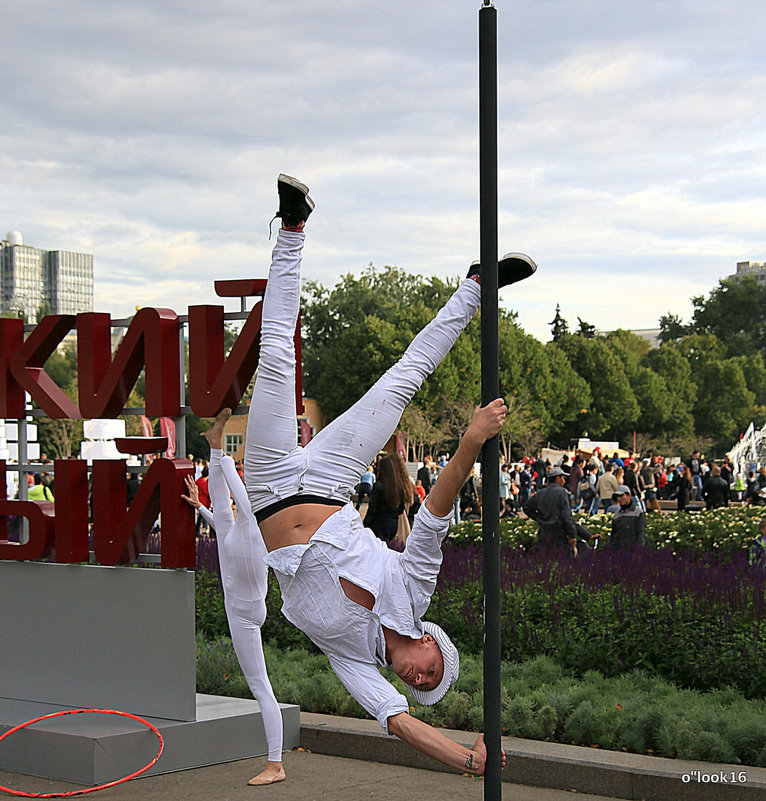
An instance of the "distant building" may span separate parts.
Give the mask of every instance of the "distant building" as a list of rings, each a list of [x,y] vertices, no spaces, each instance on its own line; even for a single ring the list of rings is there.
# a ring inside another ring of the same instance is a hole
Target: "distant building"
[[[735,274],[728,276],[728,280],[732,280],[736,282],[747,276],[752,276],[760,283],[766,283],[766,265],[762,262],[744,261],[737,263],[737,270]]]
[[[659,337],[661,330],[660,328],[652,328],[648,329],[629,329],[629,332],[649,342],[651,348],[659,347],[660,343]],[[595,332],[597,336],[607,336],[612,331],[600,330]]]
[[[651,348],[659,347],[660,343],[659,337],[661,330],[660,328],[653,328],[649,329],[632,329],[631,332],[637,336],[649,342]]]
[[[22,236],[18,231],[10,231],[0,243],[0,312],[24,316],[27,322],[36,322],[40,311],[55,314],[76,314],[82,312],[92,312],[94,308],[93,255],[60,250],[43,250],[24,244]]]

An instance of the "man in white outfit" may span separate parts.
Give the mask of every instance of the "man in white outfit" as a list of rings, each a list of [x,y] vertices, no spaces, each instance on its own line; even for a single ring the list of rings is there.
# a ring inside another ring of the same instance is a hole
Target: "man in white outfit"
[[[446,764],[481,776],[487,754],[481,734],[471,750],[455,743],[430,726],[408,715],[409,703],[379,672],[379,667],[389,663],[419,703],[436,704],[459,677],[459,654],[445,632],[434,624],[420,621],[429,606],[441,563],[441,546],[452,516],[453,502],[485,441],[499,432],[507,410],[501,399],[477,409],[458,448],[416,517],[403,554],[390,550],[364,526],[350,499],[359,478],[398,426],[402,412],[423,381],[435,369],[481,305],[477,263],[435,319],[418,334],[403,355],[354,406],[318,433],[304,449],[297,446],[294,333],[298,313],[304,224],[314,207],[306,186],[288,176],[278,176],[281,223],[263,302],[260,361],[249,414],[245,453],[245,484],[268,551],[265,562],[274,569],[282,590],[283,613],[325,652],[333,669],[354,698],[390,733]],[[498,264],[501,287],[534,273],[534,262],[520,254],[509,254]]]

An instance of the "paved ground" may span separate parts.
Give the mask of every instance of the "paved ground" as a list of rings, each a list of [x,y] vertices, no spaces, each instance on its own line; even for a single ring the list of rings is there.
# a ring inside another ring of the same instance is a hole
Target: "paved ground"
[[[470,801],[480,801],[484,794],[483,780],[472,777],[322,755],[296,750],[285,754],[285,766],[288,777],[285,782],[265,787],[250,787],[245,783],[264,766],[264,759],[245,760],[175,773],[136,779],[121,785],[84,796],[96,801],[253,801],[258,798],[280,801],[388,801],[428,799]],[[503,783],[503,798],[515,801],[571,801],[584,795],[558,790],[550,790]],[[0,771],[0,781],[3,785],[33,793],[61,792],[76,789],[76,785],[4,772]],[[593,801],[613,801],[602,796],[587,795]]]

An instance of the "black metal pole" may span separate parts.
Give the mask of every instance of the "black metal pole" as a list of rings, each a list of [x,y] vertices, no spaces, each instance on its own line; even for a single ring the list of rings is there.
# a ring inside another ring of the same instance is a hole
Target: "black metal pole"
[[[481,394],[482,406],[499,397],[498,286],[497,91],[497,10],[486,0],[479,12],[479,126],[480,198],[481,318]],[[497,436],[485,443],[482,452],[482,512],[484,635],[484,729],[487,752],[484,787],[484,798],[488,801],[499,801],[502,797],[500,697],[500,649],[499,440]]]

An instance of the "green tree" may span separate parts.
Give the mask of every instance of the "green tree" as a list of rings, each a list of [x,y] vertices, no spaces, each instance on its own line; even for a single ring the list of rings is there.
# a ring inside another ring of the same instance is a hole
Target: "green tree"
[[[726,279],[720,281],[718,286],[712,290],[707,298],[700,296],[692,299],[694,309],[691,327],[695,333],[714,335],[721,341],[729,356],[746,355],[757,351],[766,356],[766,285],[759,283],[753,276],[746,276],[738,281]]]
[[[661,348],[651,348],[641,360],[641,365],[650,369],[663,381],[665,389],[670,393],[670,400],[663,399],[659,403],[664,407],[668,404],[668,416],[657,411],[658,416],[665,421],[664,431],[651,424],[647,418],[652,414],[651,403],[647,401],[646,395],[651,393],[651,387],[636,391],[642,408],[641,430],[656,436],[679,436],[685,438],[693,437],[694,423],[693,411],[697,396],[697,387],[692,377],[692,370],[689,362],[676,347],[664,344]],[[662,389],[658,388],[659,397],[662,397]],[[647,408],[643,408],[646,400]]]
[[[332,420],[352,405],[401,355],[417,332],[431,320],[455,289],[454,283],[409,275],[392,266],[379,271],[370,266],[360,276],[344,275],[332,291],[312,282],[305,284],[302,316],[304,340],[303,357],[303,372],[305,392],[319,401],[328,420]],[[415,396],[414,403],[435,423],[439,422],[445,398],[464,398],[472,404],[478,403],[480,390],[480,333],[478,322],[474,320],[424,386]]]
[[[517,457],[521,457],[535,451],[544,438],[541,421],[534,415],[528,398],[512,395],[505,398],[508,406],[508,413],[500,433],[501,455],[508,461],[512,460],[513,446],[517,445]]]
[[[561,316],[560,305],[561,304],[557,303],[554,319],[550,322],[551,328],[552,340],[555,342],[559,341],[562,337],[569,333],[568,325],[565,319]]]
[[[596,327],[593,325],[585,321],[578,316],[578,322],[579,326],[577,332],[577,334],[586,338],[592,338],[596,336]]]
[[[607,334],[604,339],[614,350],[629,377],[634,376],[638,370],[641,359],[646,355],[650,348],[649,342],[630,331],[623,329],[618,329]]]
[[[685,326],[679,316],[669,313],[660,317],[660,331],[659,338],[662,343],[665,343],[676,340],[691,333],[689,326]]]
[[[711,437],[718,448],[728,448],[733,444],[740,433],[744,432],[752,419],[754,413],[755,395],[748,388],[742,365],[736,358],[725,360],[711,360],[701,365],[695,373],[695,378],[698,388],[698,397],[694,408],[695,428],[697,433]]]
[[[616,349],[603,337],[590,338],[579,335],[569,335],[552,347],[560,347],[577,373],[586,381],[591,393],[592,400],[587,412],[583,416],[582,423],[592,437],[626,437],[636,425],[640,412],[639,406],[632,391],[625,368]]]
[[[649,367],[639,365],[631,379],[631,387],[635,395],[641,410],[636,427],[638,432],[647,434],[654,438],[663,438],[673,433],[677,426],[677,417],[673,394],[664,379]],[[692,423],[692,417],[688,413],[685,422]]]

